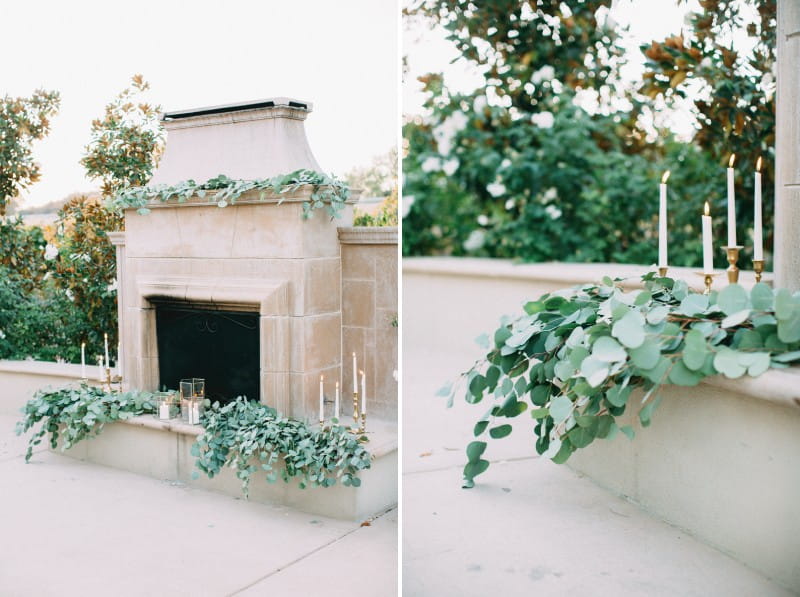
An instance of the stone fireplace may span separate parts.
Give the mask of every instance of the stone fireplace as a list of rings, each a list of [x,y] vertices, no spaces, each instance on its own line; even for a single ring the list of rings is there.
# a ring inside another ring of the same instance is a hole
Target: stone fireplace
[[[163,385],[174,388],[174,377],[205,377],[210,394],[229,399],[242,388],[258,388],[252,397],[292,417],[316,419],[320,374],[330,380],[328,392],[332,397],[334,380],[341,379],[344,387],[353,387],[349,367],[342,368],[342,262],[337,227],[350,225],[353,211],[348,205],[341,219],[333,221],[327,213],[317,212],[309,219],[302,219],[302,202],[310,196],[312,188],[301,188],[292,193],[275,196],[242,195],[235,204],[221,209],[207,198],[193,198],[183,203],[153,204],[147,216],[128,209],[125,214],[125,232],[112,236],[118,252],[120,336],[123,344],[124,386],[154,391]],[[305,137],[304,120],[312,109],[311,104],[283,97],[261,101],[166,113],[163,120],[169,136],[166,151],[151,184],[171,184],[190,179],[200,182],[221,174],[234,178],[263,178],[304,168],[320,170]],[[370,387],[384,386],[372,380]]]

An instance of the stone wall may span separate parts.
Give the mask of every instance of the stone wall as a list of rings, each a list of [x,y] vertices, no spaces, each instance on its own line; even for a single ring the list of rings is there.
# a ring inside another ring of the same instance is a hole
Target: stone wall
[[[397,228],[356,227],[339,229],[342,265],[342,376],[345,399],[342,413],[352,413],[352,367],[351,356],[354,351],[359,359],[359,368],[366,372],[367,414],[389,420],[397,420],[397,382],[394,375],[398,367],[398,237]]]
[[[795,459],[800,450],[800,367],[772,370],[757,378],[728,379],[721,376],[709,378],[695,388],[664,387],[662,400],[649,428],[642,429],[634,410],[625,416],[637,433],[633,442],[620,433],[613,441],[599,441],[573,455],[567,465],[614,493],[623,496],[659,518],[677,526],[789,588],[799,588],[800,519],[796,512],[800,490],[800,470]],[[484,259],[423,258],[403,260],[403,312],[413,314],[403,322],[404,383],[434,371],[437,387],[467,369],[484,352],[473,341],[478,335],[496,330],[501,316],[521,313],[523,304],[547,292],[600,280],[604,275],[634,277],[648,270],[646,266],[558,263],[515,265],[508,261]],[[429,432],[447,436],[447,447],[462,449],[472,438],[472,423],[490,407],[486,404],[470,407],[459,396],[454,411],[475,408],[474,416],[458,438],[448,430],[434,429]],[[493,454],[502,454],[508,443],[530,438],[530,419],[523,416],[512,421],[517,433],[492,445]],[[696,285],[702,280],[688,268],[670,268],[670,274]],[[413,428],[423,428],[424,422],[406,407],[404,421],[415,421]],[[432,408],[444,408],[444,398],[426,397]],[[740,280],[746,287],[753,283],[752,272],[742,272]],[[404,454],[404,470],[419,453]],[[550,466],[545,462],[534,462],[533,466]],[[459,424],[458,414],[453,415],[454,426]]]

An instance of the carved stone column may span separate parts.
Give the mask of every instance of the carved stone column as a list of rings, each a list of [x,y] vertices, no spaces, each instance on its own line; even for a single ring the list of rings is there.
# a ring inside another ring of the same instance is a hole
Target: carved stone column
[[[793,291],[800,289],[800,65],[800,2],[796,0],[777,0],[777,81],[776,134],[775,223],[774,269],[776,287],[788,287]]]

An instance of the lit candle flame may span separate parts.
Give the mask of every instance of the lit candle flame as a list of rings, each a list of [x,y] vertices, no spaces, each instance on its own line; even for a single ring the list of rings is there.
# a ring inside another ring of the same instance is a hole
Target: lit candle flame
[[[709,216],[710,215],[710,211],[709,204],[706,200],[704,207],[704,214],[705,216]]]
[[[666,170],[662,176],[661,182],[662,184],[666,184],[668,179],[670,175],[670,170]]]
[[[361,370],[359,370],[359,374],[363,376],[364,374],[365,373]]]
[[[762,158],[760,155],[757,161],[756,168],[756,169],[759,173],[760,172],[762,163]]]
[[[324,378],[324,376],[322,375],[320,375],[320,381],[323,382]]]
[[[336,381],[335,386],[338,390],[339,386],[339,381]]]
[[[731,156],[729,160],[729,166],[727,167],[731,168],[733,167],[735,159],[735,153],[733,154],[731,154]]]

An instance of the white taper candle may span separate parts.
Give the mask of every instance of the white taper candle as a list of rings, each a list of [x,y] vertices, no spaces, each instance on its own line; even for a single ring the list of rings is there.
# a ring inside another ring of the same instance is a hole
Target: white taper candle
[[[705,203],[704,214],[701,216],[702,220],[702,232],[703,254],[703,268],[704,274],[713,274],[713,258],[712,235],[712,222],[708,202]]]
[[[364,371],[361,371],[361,387],[362,391],[361,404],[361,413],[366,415],[366,392],[365,379],[365,375]]]
[[[757,161],[755,177],[754,212],[754,226],[753,233],[754,251],[753,260],[763,260],[763,241],[762,218],[762,210],[761,167],[762,160],[760,156]]]
[[[356,353],[354,352],[352,353],[353,365],[353,393],[357,393],[358,389],[357,388],[357,366]]]
[[[85,346],[86,346],[85,342],[82,342],[81,347],[81,379],[87,379],[86,373],[85,350]]]
[[[734,166],[735,154],[732,154],[729,162],[729,166],[727,170],[727,206],[728,228],[728,247],[733,247],[737,246],[736,224],[735,193],[734,184]]]
[[[335,397],[334,412],[334,416],[338,421],[340,414],[340,394],[339,381],[336,381],[335,386]]]
[[[667,228],[667,181],[671,172],[668,170],[663,174],[660,186],[659,215],[658,267],[668,267]]]
[[[110,368],[109,352],[108,343],[108,334],[106,333],[104,334],[105,354],[105,366],[106,368]]]

